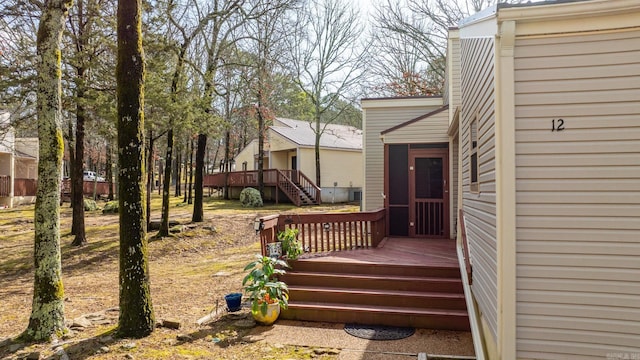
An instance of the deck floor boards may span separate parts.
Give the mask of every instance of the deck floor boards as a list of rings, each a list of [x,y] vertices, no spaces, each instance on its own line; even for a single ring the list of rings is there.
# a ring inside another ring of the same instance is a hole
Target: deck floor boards
[[[361,249],[328,253],[309,254],[301,257],[300,260],[307,261],[318,261],[351,263],[376,264],[382,265],[386,264],[393,265],[413,265],[443,267],[453,267],[457,268],[458,264],[455,240],[447,239],[400,238],[387,238],[379,247],[368,249]]]

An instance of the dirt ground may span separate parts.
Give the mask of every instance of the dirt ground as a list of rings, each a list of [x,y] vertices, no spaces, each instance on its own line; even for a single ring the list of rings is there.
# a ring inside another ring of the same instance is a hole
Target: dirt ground
[[[144,339],[118,339],[113,336],[118,316],[118,215],[86,212],[87,246],[72,247],[73,236],[69,234],[71,213],[67,203],[61,209],[63,283],[65,287],[65,316],[70,332],[65,338],[47,344],[24,344],[14,340],[27,326],[31,308],[33,281],[33,206],[0,210],[0,359],[40,358],[65,359],[111,359],[276,359],[339,358],[340,350],[306,343],[289,345],[267,341],[269,327],[255,327],[247,310],[232,315],[224,311],[224,295],[231,292],[240,292],[244,266],[251,261],[260,248],[258,238],[253,229],[253,218],[276,213],[306,211],[357,211],[357,207],[344,205],[296,209],[285,205],[272,205],[257,209],[243,209],[235,202],[208,198],[205,203],[205,222],[197,224],[190,224],[192,206],[182,206],[181,199],[172,199],[171,218],[180,222],[182,231],[169,238],[154,239],[155,232],[149,232],[150,275],[153,304],[157,323],[166,323]],[[153,199],[151,219],[159,219],[160,199]],[[201,325],[195,322],[208,315],[214,319]],[[464,347],[469,348],[467,335],[462,334]],[[179,329],[172,328],[173,323],[179,323]]]

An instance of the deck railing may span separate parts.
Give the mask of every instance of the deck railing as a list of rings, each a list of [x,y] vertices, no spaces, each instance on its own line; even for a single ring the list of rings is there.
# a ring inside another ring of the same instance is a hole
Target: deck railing
[[[83,194],[86,196],[93,196],[95,187],[96,196],[101,196],[109,194],[109,181],[101,181],[83,180]],[[62,180],[61,191],[63,195],[67,195],[71,194],[71,183],[69,178]]]
[[[16,178],[14,185],[14,196],[36,196],[36,190],[37,180],[35,179],[20,178]]]
[[[459,216],[460,233],[457,240],[456,249],[460,269],[464,295],[468,314],[471,333],[473,341],[475,360],[483,360],[487,358],[483,344],[486,343],[481,324],[480,316],[476,308],[473,292],[471,288],[472,282],[472,270],[469,258],[469,246],[466,231],[466,226],[464,218],[464,212],[460,208]]]
[[[11,177],[8,175],[0,175],[0,196],[2,197],[6,197],[10,196],[11,190]]]
[[[472,283],[472,268],[470,263],[469,252],[469,246],[467,237],[466,232],[466,226],[464,218],[464,214],[463,209],[459,209],[459,217],[461,236],[460,235],[461,241],[461,246],[463,251],[464,263],[464,268],[467,274],[468,281],[470,286]]]
[[[295,205],[300,206],[302,202],[301,198],[300,189],[302,189],[306,196],[313,202],[317,204],[321,202],[320,197],[321,189],[317,186],[306,176],[301,171],[293,170],[265,169],[263,172],[263,181],[265,186],[276,186],[286,194]],[[203,187],[223,188],[225,185],[237,187],[254,187],[258,186],[258,170],[252,170],[250,171],[239,171],[223,173],[209,174],[204,176],[203,183]]]
[[[368,212],[346,213],[298,214],[286,214],[269,216],[256,219],[260,225],[260,238],[263,255],[267,255],[267,243],[277,242],[277,233],[287,228],[294,228],[299,230],[298,239],[301,243],[305,253],[316,253],[342,251],[364,248],[377,247],[386,235],[385,218],[385,213],[384,209]]]

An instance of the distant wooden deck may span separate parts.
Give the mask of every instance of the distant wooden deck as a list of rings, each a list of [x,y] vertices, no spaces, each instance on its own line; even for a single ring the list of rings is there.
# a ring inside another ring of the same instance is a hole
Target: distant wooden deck
[[[321,202],[321,189],[316,185],[305,175],[301,171],[293,170],[265,169],[263,172],[263,185],[267,187],[273,187],[275,190],[271,200],[275,197],[276,203],[279,203],[280,191],[297,206],[308,205],[319,205]],[[225,187],[237,188],[254,187],[258,187],[258,170],[240,171],[210,174],[204,176],[203,183],[203,187],[211,189],[221,189]]]
[[[341,251],[337,252],[309,254],[301,257],[305,261],[316,261],[320,262],[325,261],[332,262],[365,264],[386,266],[387,265],[410,265],[459,268],[458,264],[455,240],[447,239],[401,238],[386,238],[378,247],[348,251]]]

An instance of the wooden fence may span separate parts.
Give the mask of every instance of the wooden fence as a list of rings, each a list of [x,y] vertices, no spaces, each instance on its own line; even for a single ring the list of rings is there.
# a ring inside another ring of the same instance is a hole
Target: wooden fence
[[[7,175],[0,175],[0,197],[6,197],[10,196],[11,190],[11,177]]]
[[[95,187],[96,197],[105,196],[109,194],[109,181],[96,181],[88,180],[83,182],[83,194],[86,196],[93,196]],[[62,183],[62,188],[61,190],[63,197],[68,197],[71,193],[71,184],[70,179],[64,179]]]
[[[37,179],[16,178],[14,184],[14,196],[36,196],[37,184]]]

